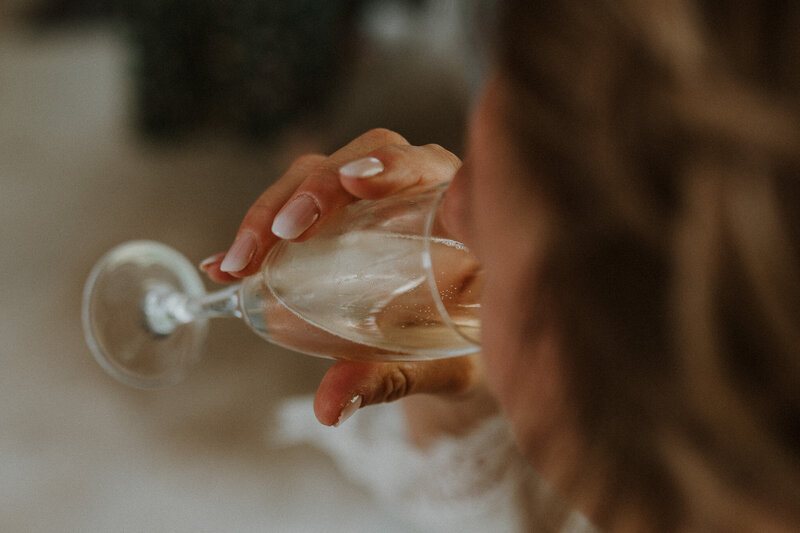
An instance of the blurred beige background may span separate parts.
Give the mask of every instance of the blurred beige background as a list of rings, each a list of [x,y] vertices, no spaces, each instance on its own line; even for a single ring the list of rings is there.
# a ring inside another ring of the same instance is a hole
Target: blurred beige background
[[[393,126],[416,142],[438,142],[457,150],[467,96],[457,63],[447,60],[447,45],[440,42],[442,55],[420,53],[419,33],[411,44],[402,38],[410,20],[383,15],[372,20],[371,32],[384,40],[361,58],[359,73],[334,110],[328,131],[294,132],[270,145],[245,145],[228,140],[209,138],[159,147],[141,142],[130,129],[127,47],[112,30],[88,27],[33,33],[16,23],[14,1],[0,11],[0,403],[0,531],[187,531],[256,531],[295,532],[412,531],[397,513],[372,502],[369,494],[343,477],[326,456],[312,448],[281,448],[269,440],[274,410],[282,398],[311,393],[329,363],[269,346],[236,321],[212,322],[204,360],[185,383],[164,391],[146,392],[129,389],[107,377],[92,358],[84,342],[79,318],[82,285],[93,263],[111,246],[130,239],[147,238],[171,244],[195,262],[228,246],[244,211],[298,151],[343,138],[372,126]],[[375,106],[394,107],[396,122],[371,123]]]

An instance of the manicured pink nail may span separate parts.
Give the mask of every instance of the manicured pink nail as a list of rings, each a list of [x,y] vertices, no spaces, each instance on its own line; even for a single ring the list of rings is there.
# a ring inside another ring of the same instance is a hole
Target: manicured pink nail
[[[245,231],[237,237],[229,251],[226,253],[225,257],[220,266],[220,271],[231,273],[240,271],[248,265],[256,251],[258,242],[255,235],[249,231]]]
[[[384,167],[381,161],[374,157],[368,157],[348,163],[339,169],[340,174],[348,177],[363,178],[369,178],[377,175],[384,171]]]
[[[294,239],[298,237],[308,229],[319,217],[319,210],[316,203],[311,197],[301,194],[284,207],[274,219],[271,230],[278,237],[284,239]]]
[[[339,417],[337,421],[334,425],[334,427],[339,427],[357,411],[361,407],[363,399],[361,395],[356,395],[344,406]]]
[[[199,265],[199,269],[202,271],[207,271],[208,267],[213,264],[220,262],[223,260],[226,254],[225,252],[222,252],[211,256],[203,260]]]

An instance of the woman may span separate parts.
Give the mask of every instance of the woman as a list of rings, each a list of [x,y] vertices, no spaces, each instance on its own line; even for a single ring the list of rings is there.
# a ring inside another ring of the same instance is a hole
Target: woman
[[[797,531],[800,527],[800,220],[793,211],[800,198],[800,11],[794,2],[662,0],[554,0],[542,2],[508,1],[499,8],[494,64],[471,123],[465,164],[438,146],[410,147],[400,135],[382,130],[371,131],[330,156],[303,157],[249,210],[230,250],[203,265],[213,280],[228,281],[253,273],[278,238],[304,240],[312,236],[330,214],[353,199],[384,196],[424,180],[453,180],[444,205],[454,226],[488,272],[482,306],[482,356],[415,364],[336,363],[316,391],[315,412],[323,425],[339,424],[357,408],[404,397],[414,440],[423,447],[442,434],[467,434],[496,402],[513,427],[519,449],[537,470],[597,525],[609,531]]]

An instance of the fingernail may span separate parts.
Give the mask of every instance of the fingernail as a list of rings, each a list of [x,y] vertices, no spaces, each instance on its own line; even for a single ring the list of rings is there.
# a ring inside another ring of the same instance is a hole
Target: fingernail
[[[340,174],[348,177],[363,178],[369,178],[381,173],[385,169],[381,161],[374,157],[368,157],[348,163],[339,169]]]
[[[298,237],[303,233],[316,221],[319,216],[319,211],[316,203],[312,198],[302,195],[297,197],[284,207],[274,219],[271,230],[278,237],[284,239],[293,239]]]
[[[239,272],[247,266],[255,253],[257,246],[257,240],[255,235],[249,231],[245,231],[236,239],[230,249],[226,254],[220,266],[221,271],[230,273],[235,272]]]
[[[342,410],[340,415],[337,421],[334,425],[334,427],[339,427],[357,411],[361,407],[362,403],[362,395],[356,395],[346,404]]]
[[[203,260],[199,265],[199,269],[202,271],[206,271],[210,265],[219,262],[223,260],[226,254],[227,253],[223,252],[211,256]]]

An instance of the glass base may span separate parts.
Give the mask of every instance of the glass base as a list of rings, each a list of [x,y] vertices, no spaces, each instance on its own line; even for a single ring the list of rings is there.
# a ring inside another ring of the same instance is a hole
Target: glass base
[[[182,255],[165,245],[151,241],[132,241],[118,246],[110,251],[95,265],[84,288],[83,301],[83,325],[87,342],[99,364],[114,377],[131,386],[148,389],[165,387],[180,382],[200,358],[207,327],[207,319],[176,322],[172,327],[158,327],[147,313],[152,313],[152,299],[169,291],[188,297],[199,297],[205,294],[204,285],[195,267]]]

